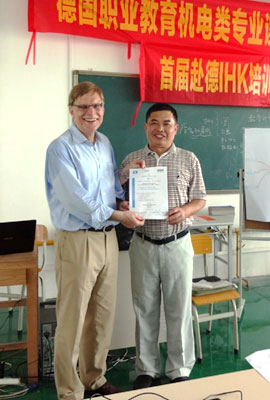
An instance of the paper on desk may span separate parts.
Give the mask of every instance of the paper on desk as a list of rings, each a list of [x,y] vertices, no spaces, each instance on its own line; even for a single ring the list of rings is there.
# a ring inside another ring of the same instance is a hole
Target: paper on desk
[[[265,349],[267,350],[263,350],[255,352],[246,357],[246,359],[253,368],[258,372],[269,382],[270,382],[270,349]]]

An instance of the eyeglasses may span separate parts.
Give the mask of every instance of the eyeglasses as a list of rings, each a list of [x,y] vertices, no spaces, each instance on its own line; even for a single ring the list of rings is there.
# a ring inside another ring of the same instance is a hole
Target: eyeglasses
[[[102,101],[101,103],[97,103],[88,105],[78,105],[74,104],[71,106],[74,106],[83,111],[85,111],[89,109],[90,108],[94,109],[95,111],[99,111],[103,108],[104,104]]]

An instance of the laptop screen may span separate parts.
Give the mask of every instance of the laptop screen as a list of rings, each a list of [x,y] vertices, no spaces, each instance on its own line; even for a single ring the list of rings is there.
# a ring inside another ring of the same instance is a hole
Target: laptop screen
[[[0,255],[33,251],[34,246],[35,236],[36,220],[27,220],[23,221],[17,221],[0,223]]]

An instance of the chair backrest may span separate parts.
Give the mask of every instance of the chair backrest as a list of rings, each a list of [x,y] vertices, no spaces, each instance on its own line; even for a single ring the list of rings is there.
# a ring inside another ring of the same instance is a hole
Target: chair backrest
[[[44,225],[38,224],[36,225],[35,240],[35,245],[40,246],[41,246],[48,241],[48,231],[46,226]]]
[[[212,240],[210,235],[204,234],[192,234],[191,237],[193,247],[195,255],[196,254],[208,254],[212,253]]]
[[[35,245],[38,246],[42,246],[42,260],[40,265],[39,266],[38,271],[40,272],[44,267],[46,263],[47,244],[48,242],[48,231],[46,226],[44,225],[38,224],[36,225],[35,240]]]

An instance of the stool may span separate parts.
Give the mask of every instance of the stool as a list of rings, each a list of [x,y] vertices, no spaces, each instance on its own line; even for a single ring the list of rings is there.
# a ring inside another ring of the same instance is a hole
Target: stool
[[[201,343],[200,328],[199,323],[208,321],[208,327],[207,332],[210,333],[213,320],[233,317],[234,339],[234,353],[237,354],[239,350],[238,320],[236,303],[235,300],[240,298],[239,291],[232,289],[221,292],[216,292],[209,294],[194,296],[192,296],[192,309],[194,321],[195,335],[197,350],[197,360],[200,364],[202,360],[202,350]],[[232,311],[228,312],[223,312],[215,314],[213,312],[213,308],[214,303],[224,302],[229,300],[232,306]],[[208,312],[209,313],[201,314],[198,313],[197,307],[207,305],[209,305]]]

